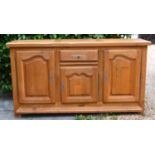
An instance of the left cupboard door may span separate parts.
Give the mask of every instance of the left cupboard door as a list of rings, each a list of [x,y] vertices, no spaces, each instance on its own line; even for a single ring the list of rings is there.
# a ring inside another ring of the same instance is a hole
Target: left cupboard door
[[[26,48],[24,49],[18,49],[15,54],[17,69],[16,67],[17,75],[17,80],[18,90],[19,102],[22,103],[26,103],[30,104],[35,103],[54,103],[55,99],[55,71],[55,62],[54,51],[51,49],[46,48],[42,49],[43,48],[36,48],[28,49],[30,48]]]

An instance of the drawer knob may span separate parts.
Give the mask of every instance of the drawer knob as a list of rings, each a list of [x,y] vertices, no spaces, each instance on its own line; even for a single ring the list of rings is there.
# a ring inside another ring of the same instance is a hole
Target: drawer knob
[[[82,55],[73,55],[72,57],[75,59],[81,59],[82,57]]]
[[[77,59],[80,59],[80,56],[78,54]]]

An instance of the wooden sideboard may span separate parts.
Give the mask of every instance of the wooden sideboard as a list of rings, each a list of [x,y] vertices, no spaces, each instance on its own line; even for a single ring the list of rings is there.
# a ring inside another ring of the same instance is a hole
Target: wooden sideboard
[[[12,77],[13,89],[14,109],[16,115],[25,114],[36,113],[89,113],[112,112],[144,112],[144,106],[145,83],[146,73],[146,69],[147,47],[151,42],[139,39],[76,39],[74,40],[31,40],[13,41],[6,44],[10,48]]]

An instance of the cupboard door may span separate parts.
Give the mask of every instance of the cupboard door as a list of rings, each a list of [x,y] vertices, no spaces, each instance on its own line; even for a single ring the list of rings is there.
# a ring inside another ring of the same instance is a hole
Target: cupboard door
[[[98,95],[98,67],[94,66],[69,66],[67,67],[61,67],[61,82],[62,102],[65,103],[75,103],[92,102],[97,102]]]
[[[18,87],[19,99],[20,103],[50,103],[54,102],[55,91],[54,80],[54,53],[55,52],[50,49],[44,48],[46,49],[39,48],[31,49],[27,48],[29,49],[18,49],[16,52],[17,75],[18,81]]]
[[[107,102],[134,102],[138,101],[139,97],[140,81],[140,70],[141,56],[140,49],[126,48],[122,48],[118,49],[109,49],[105,50],[104,55],[104,101]]]

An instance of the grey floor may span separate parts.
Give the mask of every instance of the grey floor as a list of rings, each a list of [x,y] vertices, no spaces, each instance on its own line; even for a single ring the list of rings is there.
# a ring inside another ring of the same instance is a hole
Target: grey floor
[[[146,84],[145,103],[145,110],[144,115],[139,114],[135,113],[115,114],[105,114],[83,115],[77,118],[80,119],[119,119],[123,120],[134,119],[155,119],[155,45],[153,45],[149,47],[148,52],[147,71]],[[23,116],[18,118],[14,116],[13,109],[13,104],[12,97],[8,96],[7,96],[0,98],[0,120],[72,120],[76,118],[75,115],[23,115]]]
[[[8,96],[4,96],[1,100],[0,98],[0,120],[24,120],[22,119],[27,120],[72,120],[76,117],[75,116],[71,115],[23,115],[20,117],[15,117],[13,111],[13,103],[12,98],[9,94]]]

